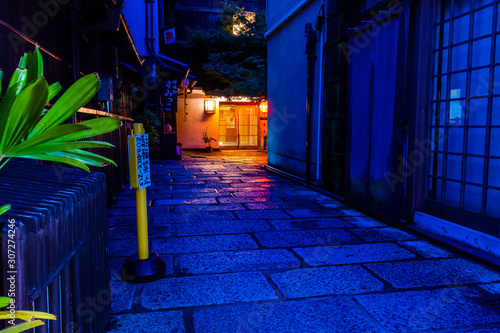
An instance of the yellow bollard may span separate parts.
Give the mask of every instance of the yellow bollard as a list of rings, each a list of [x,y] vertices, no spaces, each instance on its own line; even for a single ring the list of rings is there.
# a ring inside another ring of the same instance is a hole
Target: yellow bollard
[[[128,138],[129,158],[130,182],[131,188],[135,188],[136,204],[137,233],[138,253],[129,257],[122,267],[122,277],[125,281],[137,283],[148,282],[156,280],[163,277],[165,273],[165,264],[159,256],[154,253],[150,255],[149,250],[148,233],[147,206],[146,187],[151,185],[149,165],[149,155],[148,138],[142,123],[134,123],[132,133]]]
[[[138,174],[136,140],[136,136],[145,134],[143,124],[139,123],[133,123],[133,134],[128,138],[130,157],[130,175],[131,187],[136,189],[135,193],[136,199],[137,232],[138,240],[138,257],[141,261],[149,258],[148,230],[147,211],[147,203],[146,188],[140,188],[139,180],[137,176]]]

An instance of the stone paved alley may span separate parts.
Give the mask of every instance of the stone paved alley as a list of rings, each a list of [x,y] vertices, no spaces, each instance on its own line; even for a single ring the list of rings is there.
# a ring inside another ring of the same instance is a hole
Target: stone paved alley
[[[155,282],[140,284],[128,284],[120,280],[120,268],[129,254],[136,253],[134,194],[131,190],[123,192],[109,212],[113,320],[109,332],[200,332],[416,332],[500,332],[500,313],[482,300],[496,298],[500,291],[500,274],[422,239],[364,215],[338,201],[265,169],[266,154],[254,151],[204,153],[184,152],[183,161],[166,161],[152,165],[153,186],[148,188],[150,242],[151,250],[160,254],[168,266],[165,278]]]

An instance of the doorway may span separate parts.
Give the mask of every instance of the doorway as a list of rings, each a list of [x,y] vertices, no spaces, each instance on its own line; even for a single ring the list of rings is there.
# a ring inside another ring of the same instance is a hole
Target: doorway
[[[258,146],[259,120],[259,108],[258,104],[252,103],[219,103],[219,147],[222,149],[256,149]]]
[[[404,152],[406,143],[407,124],[404,120],[404,76],[397,73],[404,73],[405,60],[405,44],[401,42],[401,31],[404,31],[404,15],[395,15],[381,27],[370,26],[351,36],[350,43],[355,45],[361,34],[372,37],[367,45],[352,55],[349,71],[349,102],[350,106],[349,125],[346,190],[345,196],[348,202],[366,212],[390,222],[398,222],[401,214],[406,176],[403,169],[398,165],[398,161],[405,160]],[[378,33],[373,33],[375,28],[379,28]]]

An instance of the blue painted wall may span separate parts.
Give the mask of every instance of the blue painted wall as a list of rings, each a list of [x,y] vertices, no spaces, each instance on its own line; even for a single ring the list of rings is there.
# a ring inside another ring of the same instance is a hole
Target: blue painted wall
[[[268,163],[272,166],[305,179],[306,162],[306,126],[307,70],[306,39],[304,29],[306,23],[315,24],[320,6],[321,1],[310,1],[310,3],[306,6],[281,28],[268,37],[268,96],[269,104],[268,127]],[[298,1],[268,0],[267,5],[268,29],[270,29],[298,4],[304,1]],[[317,116],[318,91],[313,91],[312,113],[313,119],[312,130],[311,161],[312,180],[315,178],[316,166]],[[315,89],[319,80],[319,64],[316,62]]]
[[[145,37],[146,37],[145,26],[145,4],[143,0],[124,0],[125,7],[124,5],[123,13],[131,31],[132,36],[139,55],[142,56],[149,56],[149,53],[146,48]],[[153,27],[155,42],[155,51],[158,52],[159,48],[159,34],[158,17],[159,19],[158,10],[158,1],[155,1],[153,5],[154,17]]]

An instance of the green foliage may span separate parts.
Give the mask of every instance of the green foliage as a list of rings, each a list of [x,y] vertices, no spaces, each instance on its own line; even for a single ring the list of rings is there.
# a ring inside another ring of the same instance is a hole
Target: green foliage
[[[160,144],[160,139],[159,135],[157,131],[157,127],[161,125],[161,121],[155,113],[147,109],[145,109],[140,115],[135,118],[136,122],[142,123],[144,127],[146,133],[148,133],[149,145],[151,151],[158,151]]]
[[[95,73],[83,77],[73,84],[54,104],[50,109],[46,110],[45,105],[60,92],[61,88],[59,82],[49,85],[43,75],[43,59],[37,46],[33,53],[26,53],[21,59],[18,67],[12,76],[7,89],[0,103],[0,161],[5,160],[0,166],[3,167],[12,157],[34,159],[65,163],[89,171],[88,165],[95,166],[116,165],[113,161],[96,154],[81,149],[88,148],[103,148],[112,147],[110,143],[98,141],[77,141],[86,138],[100,135],[117,129],[120,125],[120,120],[115,118],[105,118],[95,119],[76,124],[62,124],[90,100],[97,92],[100,86],[99,77]],[[4,74],[0,70],[0,85]]]
[[[23,323],[10,326],[0,331],[0,332],[5,333],[14,333],[23,332],[38,326],[44,325],[44,322],[38,319],[43,319],[56,320],[55,316],[49,313],[36,311],[32,311],[16,310],[14,318],[26,321]],[[0,308],[6,307],[11,304],[12,298],[0,296]],[[0,311],[0,320],[12,320],[12,314],[8,311]]]
[[[223,8],[217,28],[208,30],[192,29],[187,29],[187,42],[181,43],[201,58],[204,73],[201,77],[202,85],[208,95],[228,97],[238,95],[253,97],[261,97],[264,93],[265,69],[267,58],[267,48],[264,36],[266,29],[265,17],[263,12],[257,12],[254,17],[247,15],[243,8],[227,4]],[[233,26],[238,26],[238,34],[233,34]]]
[[[214,141],[218,141],[215,138],[211,137],[209,133],[208,132],[208,125],[206,129],[202,134],[202,137],[203,141],[208,145],[206,146],[211,147],[211,142]]]
[[[82,150],[82,148],[101,148],[112,147],[110,143],[97,141],[76,141],[103,134],[117,129],[122,122],[116,118],[106,118],[94,119],[76,124],[62,124],[90,100],[98,91],[100,84],[97,74],[91,74],[83,77],[73,84],[55,103],[48,111],[44,106],[59,93],[62,88],[59,82],[49,85],[43,75],[43,59],[37,46],[33,53],[26,53],[21,59],[9,82],[7,90],[0,103],[0,162],[5,159],[0,169],[13,157],[43,160],[63,163],[75,166],[89,171],[88,165],[95,166],[102,166],[110,164],[116,165],[113,161],[97,154]],[[54,315],[43,312],[17,310],[14,318],[26,321],[0,330],[3,333],[16,333],[26,331],[45,324],[40,319],[57,320]],[[0,311],[0,320],[12,320],[10,311]],[[0,297],[0,308],[8,306],[12,300],[7,297]],[[1,205],[0,210],[0,215],[4,213],[10,209],[10,205]],[[3,73],[0,69],[0,97]]]

